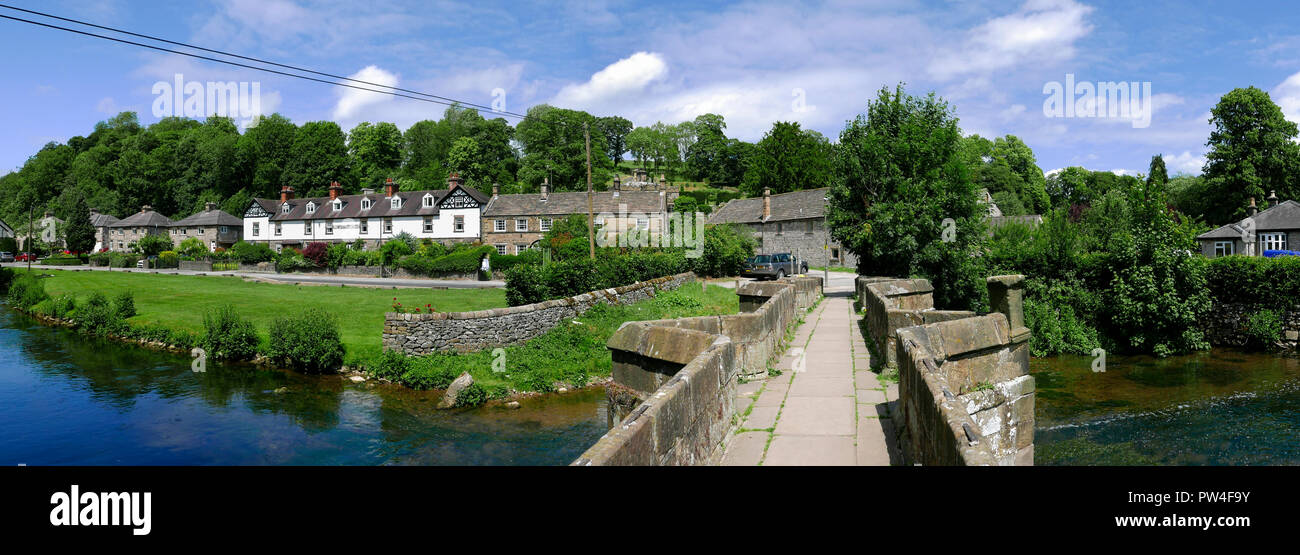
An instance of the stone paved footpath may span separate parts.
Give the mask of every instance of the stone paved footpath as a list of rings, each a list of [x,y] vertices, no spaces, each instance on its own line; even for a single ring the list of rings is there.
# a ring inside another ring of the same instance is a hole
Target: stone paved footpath
[[[900,464],[894,439],[891,409],[897,400],[897,384],[883,385],[869,368],[870,360],[861,329],[861,317],[855,313],[849,297],[826,297],[808,316],[797,331],[790,348],[777,366],[783,374],[766,380],[740,384],[737,408],[742,422],[729,439],[720,463],[727,466],[832,465],[881,465]],[[802,366],[798,362],[801,347],[805,356]]]

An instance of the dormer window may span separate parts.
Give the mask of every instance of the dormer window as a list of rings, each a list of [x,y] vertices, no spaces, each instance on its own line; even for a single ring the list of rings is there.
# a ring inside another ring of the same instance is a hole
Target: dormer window
[[[282,214],[287,214],[291,211],[291,207],[288,203],[284,203],[281,210]]]
[[[369,210],[372,205],[372,201],[368,198],[364,198],[361,202],[361,210]]]
[[[306,206],[306,214],[314,214],[316,206],[314,203],[308,203]]]
[[[425,208],[432,208],[434,205],[434,198],[432,194],[426,194],[422,200],[422,206]]]
[[[337,211],[341,210],[343,206],[343,202],[340,200],[334,200],[332,203],[332,209],[333,211]]]
[[[392,197],[390,203],[391,209],[396,210],[400,209],[402,202],[400,197]]]

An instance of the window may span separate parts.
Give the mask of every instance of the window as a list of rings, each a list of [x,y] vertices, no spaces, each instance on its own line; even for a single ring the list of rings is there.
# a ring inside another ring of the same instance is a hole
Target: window
[[[508,254],[507,251],[508,246],[505,244],[496,244],[495,247],[499,255],[504,255]]]
[[[494,232],[506,232],[506,220],[499,219],[494,221]]]
[[[371,208],[372,204],[371,200],[368,198],[364,198],[361,202],[361,210],[368,210]]]
[[[338,211],[342,209],[343,205],[342,201],[340,200],[334,200],[332,204],[332,210],[334,211]]]
[[[228,233],[228,227],[226,226],[220,226],[219,229],[219,233],[224,234]]]
[[[368,233],[368,219],[362,218],[360,221],[360,233],[364,235]]]
[[[552,224],[552,218],[542,218],[540,221],[540,225],[539,227],[540,231],[545,232],[550,231]]]
[[[430,208],[434,206],[434,197],[430,194],[426,194],[422,199],[422,206],[425,208]]]
[[[287,214],[291,211],[291,207],[288,203],[284,203],[282,206],[281,210],[282,214]]]
[[[1232,241],[1217,241],[1214,243],[1215,257],[1220,257],[1235,254],[1235,243]]]
[[[650,221],[648,217],[643,218],[638,216],[637,221],[637,228],[640,230],[648,230]]]
[[[274,236],[278,236],[282,235],[282,225],[279,221],[274,224]]]
[[[312,222],[304,222],[304,235],[312,235],[314,231]]]
[[[383,233],[392,233],[392,218],[385,218],[383,226]]]
[[[517,232],[524,232],[528,231],[528,220],[525,218],[520,218],[515,220],[515,228]]]
[[[521,254],[528,250],[528,245],[526,244],[516,244],[516,254]]]
[[[306,213],[309,214],[314,214],[316,207],[317,206],[313,203],[308,203],[306,206]]]
[[[325,223],[325,235],[333,235],[333,221],[328,219]]]
[[[393,197],[390,201],[390,205],[391,209],[396,210],[401,209],[402,202],[400,197]]]
[[[464,215],[457,215],[454,219],[454,232],[460,233],[465,231]]]
[[[1273,232],[1271,233],[1259,233],[1259,240],[1261,251],[1259,254],[1263,255],[1263,251],[1274,250],[1288,250],[1287,234],[1283,232]]]
[[[426,233],[433,233],[433,218],[427,216],[423,218],[423,231]]]
[[[831,251],[831,258],[834,260],[839,260],[840,258],[840,249],[838,248],[832,248]]]

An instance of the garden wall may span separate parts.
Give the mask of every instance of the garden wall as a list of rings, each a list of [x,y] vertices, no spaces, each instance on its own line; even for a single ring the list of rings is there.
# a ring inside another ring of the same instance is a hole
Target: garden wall
[[[183,260],[178,262],[178,269],[184,271],[213,271],[213,266],[212,262],[206,261],[185,261]]]
[[[438,351],[452,351],[467,352],[520,343],[543,334],[562,321],[576,317],[597,304],[630,304],[654,297],[658,291],[675,289],[685,283],[695,281],[696,276],[690,272],[653,279],[621,287],[595,291],[572,297],[519,306],[467,312],[420,314],[390,312],[386,314],[383,332],[383,348],[411,355],[423,355]]]
[[[1200,325],[1205,331],[1207,340],[1213,345],[1220,346],[1247,347],[1252,342],[1246,330],[1249,318],[1260,310],[1258,306],[1242,303],[1216,303],[1213,308],[1201,318]],[[1300,303],[1287,310],[1279,310],[1282,324],[1282,329],[1279,345],[1281,349],[1294,352],[1300,350]]]
[[[821,295],[821,278],[788,278],[780,283],[747,284],[738,292],[752,301],[741,308],[753,310],[742,314],[626,323],[608,341],[613,363],[613,380],[607,389],[612,429],[573,463],[578,466],[626,465],[693,465],[713,463],[733,423],[737,385],[749,362],[772,361],[785,330],[809,309]]]
[[[1028,329],[1024,326],[1022,300],[1023,276],[995,276],[987,281],[994,313],[904,328],[896,331],[899,378],[899,441],[906,464],[939,465],[1033,465],[1034,380],[1029,374]]]

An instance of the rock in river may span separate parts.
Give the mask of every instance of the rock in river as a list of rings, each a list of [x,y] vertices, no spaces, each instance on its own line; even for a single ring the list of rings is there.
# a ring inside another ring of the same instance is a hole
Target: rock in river
[[[456,406],[457,397],[465,388],[473,384],[473,378],[466,372],[457,377],[450,385],[437,405],[437,408],[444,409]]]

